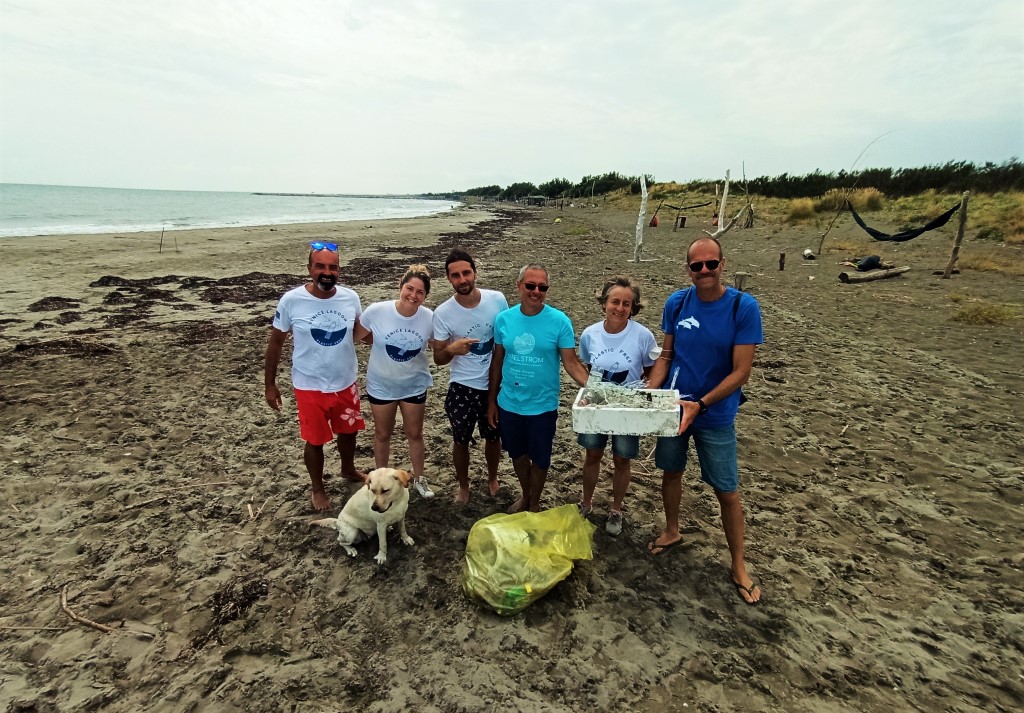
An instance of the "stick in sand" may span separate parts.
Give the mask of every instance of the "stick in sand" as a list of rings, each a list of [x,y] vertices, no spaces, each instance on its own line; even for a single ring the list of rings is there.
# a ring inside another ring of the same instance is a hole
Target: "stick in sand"
[[[67,592],[68,588],[66,584],[61,593],[61,606],[64,612],[73,620],[77,622],[88,626],[103,632],[109,633],[116,630],[113,628],[81,616],[71,610],[67,602]]]

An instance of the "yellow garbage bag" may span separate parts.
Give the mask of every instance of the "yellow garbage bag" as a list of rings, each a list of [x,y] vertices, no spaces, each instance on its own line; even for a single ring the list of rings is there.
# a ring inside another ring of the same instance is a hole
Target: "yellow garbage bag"
[[[580,515],[576,505],[566,505],[537,513],[523,512],[511,515],[500,513],[476,521],[469,533],[461,582],[466,595],[501,615],[514,615],[538,599],[569,574],[576,559],[592,559],[592,539],[595,526]]]

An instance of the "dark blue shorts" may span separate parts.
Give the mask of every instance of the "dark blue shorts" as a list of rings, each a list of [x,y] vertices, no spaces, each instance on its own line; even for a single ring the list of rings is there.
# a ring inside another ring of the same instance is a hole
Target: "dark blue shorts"
[[[521,415],[499,408],[499,424],[503,447],[512,459],[517,459],[525,455],[529,457],[535,467],[547,470],[550,466],[554,438],[556,431],[557,409],[537,415]]]
[[[497,441],[500,436],[499,430],[491,426],[487,419],[488,392],[470,387],[453,381],[449,386],[445,401],[445,410],[450,422],[454,442],[460,444],[472,444],[474,430],[478,428],[481,437],[488,441]]]

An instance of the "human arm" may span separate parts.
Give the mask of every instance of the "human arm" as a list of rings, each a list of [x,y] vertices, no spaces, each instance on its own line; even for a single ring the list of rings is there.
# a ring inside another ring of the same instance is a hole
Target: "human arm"
[[[354,342],[358,343],[373,344],[373,333],[362,324],[360,320],[356,318],[353,330],[353,338]]]
[[[732,355],[732,371],[717,385],[699,399],[707,407],[725,398],[744,385],[749,380],[756,348],[756,344],[738,344],[733,346]],[[679,433],[683,433],[700,413],[700,404],[696,401],[680,401],[683,413]]]
[[[661,388],[665,384],[668,377],[670,366],[674,356],[674,334],[666,334],[663,341],[661,354],[655,361],[654,365],[650,369],[648,376],[648,388],[655,389]]]
[[[585,386],[589,377],[589,373],[586,367],[582,363],[573,348],[560,348],[559,351],[562,364],[569,376],[581,386]]]
[[[279,411],[282,405],[282,398],[276,383],[276,376],[284,344],[287,337],[287,333],[276,328],[271,327],[265,358],[265,397],[268,404],[274,411]]]
[[[489,368],[488,396],[487,419],[492,427],[497,427],[498,423],[498,408],[497,399],[500,388],[502,377],[502,369],[505,351],[502,345],[495,343]]]

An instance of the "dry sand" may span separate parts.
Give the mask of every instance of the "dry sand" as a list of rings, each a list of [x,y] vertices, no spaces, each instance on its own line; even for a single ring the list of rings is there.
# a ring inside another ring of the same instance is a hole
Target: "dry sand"
[[[466,210],[419,220],[167,233],[161,254],[157,234],[0,239],[0,464],[3,488],[0,504],[0,711],[482,711],[1010,711],[1024,707],[1024,577],[1022,573],[1022,329],[952,323],[950,293],[1020,304],[1022,278],[970,271],[945,282],[931,273],[946,264],[951,230],[879,251],[914,270],[899,278],[862,285],[839,285],[836,252],[802,263],[800,250],[818,245],[814,230],[765,225],[725,236],[730,269],[751,272],[750,289],[762,305],[766,333],[738,420],[742,491],[747,511],[749,568],[765,589],[763,606],[745,606],[729,582],[726,549],[714,498],[690,469],[684,495],[685,545],[655,560],[644,549],[661,525],[660,478],[647,458],[638,460],[621,537],[603,533],[611,480],[606,470],[596,496],[595,557],[520,616],[503,619],[467,601],[459,585],[466,534],[475,520],[508,506],[518,491],[506,462],[498,498],[487,497],[481,452],[474,452],[474,493],[469,507],[457,508],[443,398],[448,371],[439,369],[427,410],[428,469],[439,496],[430,502],[413,497],[408,520],[416,548],[393,541],[388,565],[378,568],[367,545],[350,560],[325,529],[310,528],[309,488],[291,398],[278,416],[263,400],[262,368],[267,326],[279,293],[304,280],[304,243],[322,236],[342,243],[343,282],[358,289],[365,304],[390,296],[405,265],[426,261],[439,276],[428,305],[452,293],[440,274],[447,249],[466,245],[479,256],[480,285],[503,290],[514,301],[513,272],[529,258],[551,267],[550,303],[568,312],[578,332],[600,317],[592,292],[605,276],[624,271],[640,279],[651,307],[638,318],[657,332],[662,300],[684,282],[683,249],[709,223],[710,208],[677,233],[668,226],[646,231],[646,263],[630,264],[635,215],[610,209]],[[580,490],[580,458],[567,409],[573,392],[567,380],[546,505],[575,502]],[[71,621],[59,605],[64,587],[73,612],[118,629],[107,634]],[[327,484],[337,509],[354,486],[336,477]],[[371,438],[360,436],[356,465],[372,466]],[[392,460],[406,463],[406,446],[397,437]],[[778,271],[778,252],[790,255],[786,271]]]

